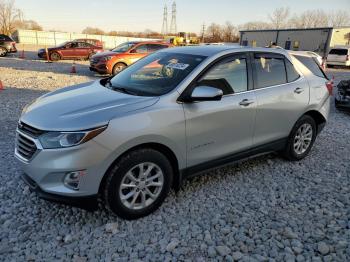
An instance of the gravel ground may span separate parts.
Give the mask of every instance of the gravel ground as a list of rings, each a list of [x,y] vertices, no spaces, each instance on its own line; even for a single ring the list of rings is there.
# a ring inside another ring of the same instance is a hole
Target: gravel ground
[[[93,212],[47,202],[36,197],[20,179],[21,171],[13,155],[15,128],[22,107],[43,93],[67,85],[99,78],[88,71],[86,62],[79,63],[77,76],[68,74],[71,64],[67,62],[46,64],[37,60],[23,61],[16,58],[0,58],[0,78],[7,89],[0,92],[0,182],[0,260],[11,261],[177,261],[350,261],[350,172],[349,155],[350,115],[333,110],[328,125],[318,138],[310,155],[301,162],[290,163],[274,155],[262,156],[245,162],[212,171],[186,182],[180,193],[170,195],[159,210],[147,217],[132,222],[122,220],[103,209]],[[333,69],[328,73],[335,76],[337,81],[350,77],[350,70]]]

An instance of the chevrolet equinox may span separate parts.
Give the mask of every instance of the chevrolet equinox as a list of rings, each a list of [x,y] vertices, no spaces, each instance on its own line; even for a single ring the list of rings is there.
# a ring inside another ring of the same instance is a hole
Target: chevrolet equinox
[[[159,207],[171,189],[178,189],[185,178],[204,170],[266,152],[278,152],[288,159],[294,161],[303,159],[310,151],[318,133],[323,129],[329,114],[332,85],[312,57],[304,54],[290,53],[282,49],[221,46],[193,46],[161,50],[142,59],[113,77],[68,87],[43,95],[24,108],[17,127],[15,154],[23,166],[23,180],[42,198],[78,206],[89,209],[95,209],[100,198],[112,212],[126,219],[135,219],[151,213]]]

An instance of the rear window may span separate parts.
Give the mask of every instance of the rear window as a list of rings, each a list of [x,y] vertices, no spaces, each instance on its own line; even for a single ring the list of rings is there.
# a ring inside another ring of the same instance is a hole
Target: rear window
[[[309,57],[305,56],[294,55],[294,57],[310,70],[314,75],[319,76],[317,77],[327,78],[326,76],[320,67],[315,61],[313,57]]]
[[[254,58],[254,65],[256,70],[257,86],[256,88],[261,88],[270,86],[279,85],[287,83],[286,72],[285,68],[284,59],[275,57],[269,57],[269,55],[260,55]]]
[[[285,60],[286,70],[287,74],[287,78],[288,82],[292,82],[297,80],[300,76],[296,71],[294,67],[290,61],[286,59]]]
[[[334,55],[348,55],[348,50],[346,49],[331,49],[329,53],[329,54]]]

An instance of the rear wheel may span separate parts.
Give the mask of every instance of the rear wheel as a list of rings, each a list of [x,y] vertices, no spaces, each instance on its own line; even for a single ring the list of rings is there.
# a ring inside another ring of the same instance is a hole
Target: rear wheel
[[[108,173],[104,188],[104,197],[108,208],[121,217],[127,219],[136,219],[147,215],[156,210],[163,202],[170,190],[173,177],[173,170],[169,161],[163,154],[155,150],[146,148],[133,151],[122,157],[112,168]]]
[[[113,75],[115,75],[119,73],[124,70],[127,66],[126,64],[122,63],[118,63],[114,65],[112,72]]]
[[[297,161],[302,159],[307,156],[311,149],[316,138],[317,132],[316,124],[313,118],[307,115],[305,115],[299,119],[293,128],[290,134],[286,148],[284,152],[284,156],[288,159],[293,161]]]
[[[5,57],[7,54],[7,49],[0,47],[0,57]]]
[[[50,60],[53,61],[57,61],[61,59],[60,55],[56,52],[54,52],[50,54]]]

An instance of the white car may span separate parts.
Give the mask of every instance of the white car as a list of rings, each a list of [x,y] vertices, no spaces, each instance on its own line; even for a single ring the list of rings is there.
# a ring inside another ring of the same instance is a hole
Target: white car
[[[345,66],[350,67],[350,46],[344,46],[342,47],[335,47],[330,50],[327,59],[327,65],[336,66],[334,65],[341,66]]]

